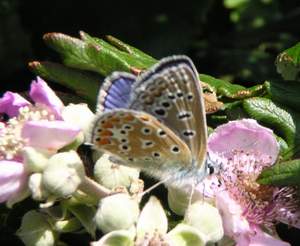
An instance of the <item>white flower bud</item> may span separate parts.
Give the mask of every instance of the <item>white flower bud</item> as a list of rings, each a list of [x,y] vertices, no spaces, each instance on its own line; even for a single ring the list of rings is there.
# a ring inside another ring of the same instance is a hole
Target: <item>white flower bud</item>
[[[50,157],[50,153],[45,152],[47,151],[42,151],[35,148],[29,147],[25,147],[23,150],[24,165],[25,165],[27,170],[30,172],[42,172],[46,166],[47,164],[48,158]]]
[[[155,233],[161,235],[162,235],[166,234],[168,227],[168,222],[167,217],[163,208],[160,202],[156,197],[152,196],[146,204],[142,210],[138,220],[137,227],[137,240],[143,240],[143,239],[146,234],[150,237],[152,237]]]
[[[116,164],[109,159],[110,155],[106,154],[103,154],[101,158],[99,158],[95,165],[94,170],[94,176],[97,182],[108,188],[113,189],[117,187],[123,186],[128,188],[131,184],[131,183],[139,178],[139,172],[137,169],[124,166]]]
[[[189,199],[190,195],[186,192],[182,190],[170,187],[168,187],[168,203],[171,210],[175,213],[179,215],[184,215],[189,202]]]
[[[35,173],[31,175],[30,174],[28,185],[30,192],[31,190],[32,198],[35,200],[41,201],[44,200],[48,197],[49,193],[44,187],[42,181],[42,174],[40,173]]]
[[[105,233],[116,230],[124,230],[128,229],[134,225],[137,220],[139,213],[139,206],[137,201],[133,199],[128,195],[123,193],[112,195],[104,198],[100,201],[98,209],[95,216],[95,220],[98,227]]]
[[[222,219],[218,211],[218,209],[206,202],[200,201],[196,201],[198,202],[193,203],[188,209],[185,215],[184,222],[187,224],[192,226],[196,228],[203,234],[204,234],[209,242],[216,242],[220,240],[223,236],[224,233],[222,223]]]
[[[181,186],[171,187],[173,186],[168,187],[168,202],[169,206],[173,212],[179,215],[184,215],[187,208],[191,200],[192,203],[193,202],[199,200],[203,200],[201,194],[195,190],[196,191],[192,192],[193,187],[191,186],[193,185],[188,183]],[[193,197],[191,198],[192,193],[193,193]]]
[[[63,108],[62,113],[63,120],[74,125],[82,129],[85,135],[88,133],[91,121],[94,119],[94,115],[92,111],[88,108],[87,104],[72,104],[72,103],[67,106]]]
[[[55,243],[56,236],[50,225],[44,216],[36,211],[32,210],[28,212],[27,212],[22,219],[21,227],[18,229],[17,234],[20,239],[25,243],[23,244],[30,246],[30,245],[41,246],[53,246]]]
[[[70,151],[68,152],[64,152],[53,155],[49,160],[46,168],[43,173],[43,184],[45,188],[55,195],[61,197],[65,197],[73,194],[81,183],[85,176],[84,167],[80,158],[75,151]]]

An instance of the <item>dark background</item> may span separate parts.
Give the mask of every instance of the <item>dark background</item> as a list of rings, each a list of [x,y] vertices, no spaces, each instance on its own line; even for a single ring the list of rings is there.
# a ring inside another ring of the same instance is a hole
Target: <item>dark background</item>
[[[267,79],[278,78],[274,64],[277,54],[300,40],[299,26],[300,22],[300,0],[227,0],[143,1],[76,1],[66,0],[62,1],[54,0],[44,1],[22,0],[0,0],[0,93],[7,90],[22,91],[27,89],[34,76],[27,68],[27,62],[35,60],[46,60],[59,61],[59,57],[43,43],[42,36],[48,32],[59,32],[78,37],[78,31],[82,30],[94,36],[102,37],[107,34],[113,35],[157,58],[173,54],[187,54],[194,60],[199,72],[208,74],[242,84],[249,85],[260,83]],[[0,210],[0,245],[16,245],[21,243],[13,235],[14,230],[18,228],[21,217],[26,210],[23,206],[11,214],[7,213],[5,209]],[[285,226],[280,226],[280,233],[282,237],[296,245],[298,231],[294,229],[289,229]],[[87,242],[80,236],[75,236],[77,245],[83,245]],[[51,85],[57,89],[62,89],[55,84]]]

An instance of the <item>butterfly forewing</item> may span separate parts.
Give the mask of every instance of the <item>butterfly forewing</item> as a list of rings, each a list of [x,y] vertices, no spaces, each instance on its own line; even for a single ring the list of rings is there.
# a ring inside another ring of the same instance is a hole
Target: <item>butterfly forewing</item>
[[[132,85],[136,78],[134,75],[128,73],[122,72],[115,72],[105,79],[99,91],[97,103],[97,112],[99,113],[107,111],[116,108],[126,108],[132,91]]]
[[[118,109],[109,111],[99,115],[94,122],[91,137],[91,142],[95,149],[108,152],[119,159],[123,161],[126,165],[140,168],[153,176],[161,178],[168,173],[168,169],[177,170],[191,166],[191,154],[187,145],[171,130],[151,115],[143,112],[126,109]]]
[[[181,62],[183,58],[180,55],[180,62],[176,62],[176,57],[173,61],[170,66],[166,66],[162,69],[155,68],[160,71],[153,74],[150,70],[149,75],[145,74],[139,79],[135,83],[133,87],[133,93],[130,100],[129,107],[138,110],[147,112],[160,120],[163,124],[167,126],[182,139],[184,140],[191,150],[193,159],[194,158],[198,166],[202,166],[205,160],[206,154],[207,133],[206,124],[205,111],[201,83],[198,78],[195,68],[193,68],[192,62],[187,58],[185,63]]]

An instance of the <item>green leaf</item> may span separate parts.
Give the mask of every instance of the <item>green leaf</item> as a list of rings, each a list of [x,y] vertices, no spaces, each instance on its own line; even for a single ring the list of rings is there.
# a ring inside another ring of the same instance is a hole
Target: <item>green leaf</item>
[[[277,72],[280,73],[285,80],[299,80],[300,60],[300,42],[294,46],[284,51],[277,56],[275,63],[277,68]]]
[[[80,221],[82,225],[88,233],[92,235],[92,237],[95,237],[96,225],[94,221],[94,217],[96,212],[96,210],[94,207],[88,206],[81,204],[77,204],[73,202],[64,201],[63,203],[62,201],[62,205]]]
[[[297,160],[288,161],[275,164],[274,166],[263,171],[260,175],[257,181],[261,184],[270,184],[283,186],[292,185],[299,185],[300,183],[300,159],[295,159]]]
[[[157,60],[148,55],[141,51],[125,43],[110,35],[106,36],[107,42],[102,39],[96,38],[97,37],[92,37],[88,34],[82,31],[80,33],[81,39],[88,43],[93,43],[91,44],[99,45],[104,48],[111,51],[116,53],[125,60],[132,66],[142,67],[146,68],[156,63],[158,61]]]
[[[63,59],[63,63],[67,66],[99,73],[104,76],[106,76],[114,71],[123,71],[135,73],[138,73],[142,70],[147,68],[155,63],[155,59],[132,47],[114,38],[109,37],[109,41],[113,43],[113,45],[101,39],[94,38],[83,32],[80,32],[82,40],[78,39],[59,33],[49,33],[44,36],[44,41],[51,47],[58,52],[59,52]]]
[[[280,155],[283,161],[284,160],[285,160],[289,158],[290,157],[291,157],[292,152],[289,151],[289,147],[285,140],[280,137],[276,135],[275,136],[277,141],[279,145],[280,151]]]
[[[58,52],[62,56],[63,62],[66,66],[96,72],[106,76],[109,72],[110,67],[116,68],[116,59],[118,59],[115,54],[106,48],[99,45],[85,42],[79,39],[74,38],[60,33],[49,33],[44,36],[44,41],[51,47]],[[129,71],[129,66],[127,63],[127,67],[126,67],[121,70]]]
[[[236,84],[232,84],[226,81],[219,79],[217,79],[209,75],[204,74],[200,74],[199,76],[201,81],[206,83],[213,87],[217,93],[219,95],[234,99],[241,99],[255,96],[264,94],[265,90],[264,85],[257,85],[250,88],[246,88],[240,85]]]
[[[157,60],[145,53],[134,47],[127,44],[116,38],[112,36],[108,35],[106,37],[109,43],[110,43],[119,49],[126,52],[136,58],[136,59],[141,61],[149,66],[150,66],[156,63],[157,61]]]
[[[101,39],[93,37],[81,31],[80,34],[82,39],[87,43],[99,47],[101,50],[103,57],[110,57],[111,55],[111,60],[112,64],[107,64],[110,65],[114,64],[117,68],[112,68],[108,67],[107,74],[111,73],[113,71],[118,71],[137,72],[140,70],[146,69],[151,66],[157,62],[155,59],[136,49],[111,36],[107,36],[109,43]],[[105,63],[101,66],[106,65]]]
[[[296,81],[283,81],[273,80],[269,82],[268,81],[264,83],[267,89],[268,94],[271,96],[272,100],[273,100],[282,104],[290,107],[297,111],[300,111],[300,99],[299,95],[300,89],[300,83]]]
[[[29,63],[30,69],[36,74],[46,79],[53,81],[73,90],[80,96],[84,98],[88,101],[94,104],[96,100],[100,84],[100,76],[93,75],[86,72],[66,67],[60,64],[49,62],[42,62],[34,61]]]
[[[45,43],[56,51],[62,56],[63,62],[66,65],[75,68],[92,71],[97,71],[99,70],[90,59],[86,51],[87,46],[82,40],[75,38],[69,36],[61,33],[48,33],[43,36]]]
[[[289,146],[293,145],[294,143],[296,132],[296,125],[294,120],[291,115],[285,110],[281,108],[274,103],[270,99],[257,97],[255,98],[245,99],[243,103],[244,110],[252,117],[260,121],[265,123],[273,128],[277,129],[278,132],[282,134],[284,138],[287,142]]]

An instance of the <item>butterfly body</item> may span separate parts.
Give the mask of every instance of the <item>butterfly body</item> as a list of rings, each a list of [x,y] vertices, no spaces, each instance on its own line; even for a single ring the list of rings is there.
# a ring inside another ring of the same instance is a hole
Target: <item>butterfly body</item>
[[[95,149],[109,153],[123,165],[140,168],[148,174],[162,180],[169,179],[174,182],[192,178],[200,182],[209,172],[208,165],[206,161],[206,151],[207,133],[205,113],[201,84],[198,78],[198,74],[191,60],[184,56],[172,56],[164,59],[152,68],[137,78],[125,73],[116,73],[107,78],[99,93],[98,100],[98,113],[92,125],[90,140]]]

